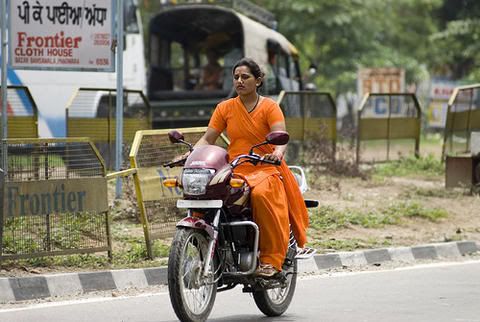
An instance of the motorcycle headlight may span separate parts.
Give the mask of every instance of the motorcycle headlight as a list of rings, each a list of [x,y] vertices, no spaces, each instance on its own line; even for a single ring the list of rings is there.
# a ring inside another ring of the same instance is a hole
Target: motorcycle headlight
[[[184,193],[191,195],[201,195],[205,194],[207,186],[213,176],[215,172],[213,169],[183,169],[182,182]]]

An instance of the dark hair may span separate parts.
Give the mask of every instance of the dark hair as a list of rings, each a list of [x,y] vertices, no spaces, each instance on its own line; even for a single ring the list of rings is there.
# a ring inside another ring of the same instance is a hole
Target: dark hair
[[[245,66],[249,68],[255,79],[259,78],[263,79],[262,80],[260,84],[257,88],[260,88],[263,84],[263,80],[264,74],[259,66],[253,59],[245,57],[236,62],[232,70],[232,74],[234,74],[236,68],[241,66]]]

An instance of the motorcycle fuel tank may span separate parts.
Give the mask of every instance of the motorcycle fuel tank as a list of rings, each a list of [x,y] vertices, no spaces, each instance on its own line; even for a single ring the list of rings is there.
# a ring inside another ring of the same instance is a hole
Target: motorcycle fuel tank
[[[184,168],[206,168],[211,169],[218,170],[224,167],[228,162],[228,155],[226,150],[218,146],[214,145],[204,145],[195,148],[189,156],[186,161]]]

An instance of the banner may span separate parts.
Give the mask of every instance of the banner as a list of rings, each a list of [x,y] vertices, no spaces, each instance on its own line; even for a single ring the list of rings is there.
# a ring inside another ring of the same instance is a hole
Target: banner
[[[3,210],[4,218],[8,217],[27,216],[43,215],[55,213],[106,212],[108,209],[107,183],[105,178],[83,178],[81,179],[64,179],[22,182],[6,182],[3,188]]]
[[[114,11],[113,0],[91,0],[75,1],[53,0],[11,0],[9,10],[9,65],[15,69],[81,70],[90,71],[108,71],[113,72],[115,68],[114,53],[112,49],[112,43],[114,36]]]
[[[398,68],[362,68],[358,70],[357,85],[357,94],[360,99],[367,93],[401,93],[405,92],[405,70]]]
[[[446,123],[447,114],[448,108],[448,101],[454,90],[459,84],[455,81],[436,79],[432,79],[430,86],[430,91],[428,99],[427,110],[427,123],[429,128],[444,128]]]

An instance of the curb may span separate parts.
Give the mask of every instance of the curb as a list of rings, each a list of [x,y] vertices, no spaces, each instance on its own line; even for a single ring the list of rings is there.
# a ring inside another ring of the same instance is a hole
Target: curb
[[[108,291],[123,290],[131,288],[142,289],[150,286],[167,285],[167,267],[158,268],[132,269],[92,272],[57,274],[29,277],[7,278],[0,278],[0,303],[5,303],[48,298],[53,297],[77,295],[97,291]],[[480,243],[472,241],[453,242],[432,244],[409,247],[388,248],[351,252],[341,252],[317,255],[307,260],[299,261],[298,270],[300,274],[316,274],[329,269],[355,267],[380,264],[386,262],[414,263],[415,261],[428,260],[457,259],[469,254],[480,252]]]

